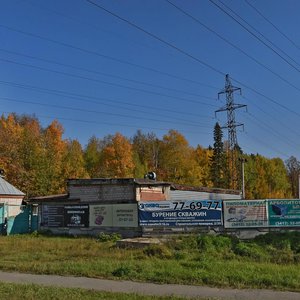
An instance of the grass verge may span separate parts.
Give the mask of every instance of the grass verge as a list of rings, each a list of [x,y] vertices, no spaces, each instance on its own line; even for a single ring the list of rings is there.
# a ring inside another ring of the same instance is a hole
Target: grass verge
[[[181,300],[187,298],[184,298],[169,296],[160,297],[156,296],[146,296],[135,294],[114,293],[110,292],[101,292],[90,290],[65,288],[49,287],[42,286],[31,284],[22,284],[0,283],[0,292],[2,300],[16,300],[20,299],[25,300],[39,299],[48,300],[52,300],[56,299],[61,300],[91,300],[95,299],[100,300],[104,299],[125,300]],[[204,300],[209,298],[194,298],[192,299]]]
[[[228,236],[221,236],[199,235],[174,237],[164,244],[153,246],[143,249],[120,249],[115,247],[113,241],[88,238],[50,237],[39,235],[25,235],[0,237],[0,269],[6,271],[13,271],[46,274],[81,276],[98,278],[117,279],[166,283],[171,283],[241,288],[268,288],[272,289],[300,291],[300,270],[299,266],[300,248],[300,233],[296,232],[277,234],[268,234],[247,242]]]

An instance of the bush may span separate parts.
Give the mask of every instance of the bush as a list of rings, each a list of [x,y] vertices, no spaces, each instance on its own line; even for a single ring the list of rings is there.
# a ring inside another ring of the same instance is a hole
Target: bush
[[[216,236],[212,235],[202,235],[197,238],[198,249],[201,250],[208,252],[224,252],[232,249],[232,246],[234,242],[234,238],[229,236],[221,235]]]
[[[130,268],[126,266],[120,266],[119,268],[115,269],[112,273],[113,276],[118,277],[128,276],[130,272]]]
[[[116,233],[108,234],[103,232],[98,235],[97,241],[102,242],[115,242],[121,239],[121,238],[120,234]]]
[[[240,242],[236,244],[234,248],[234,253],[240,256],[244,257],[248,257],[257,261],[265,261],[269,259],[268,255],[260,246],[253,243],[252,242],[248,243],[242,242]]]
[[[172,253],[166,246],[160,245],[151,245],[143,250],[143,253],[148,256],[150,257],[154,257],[162,259],[168,259],[172,257]]]

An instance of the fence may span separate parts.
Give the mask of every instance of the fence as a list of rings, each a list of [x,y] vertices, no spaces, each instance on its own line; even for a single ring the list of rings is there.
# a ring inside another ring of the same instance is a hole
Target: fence
[[[3,235],[20,234],[32,232],[38,229],[38,217],[35,211],[36,208],[32,206],[18,205],[1,204],[0,209],[0,222],[1,234]]]

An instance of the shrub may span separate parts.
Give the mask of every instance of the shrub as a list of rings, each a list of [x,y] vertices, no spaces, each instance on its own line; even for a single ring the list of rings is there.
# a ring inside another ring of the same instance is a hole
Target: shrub
[[[172,257],[172,253],[166,246],[162,245],[152,245],[150,246],[145,248],[143,251],[144,254],[150,257],[154,257],[162,259],[167,259]]]
[[[240,242],[236,244],[234,248],[234,253],[240,256],[244,257],[248,257],[257,261],[265,261],[269,258],[267,254],[263,249],[262,247],[251,242],[250,243]]]
[[[115,242],[121,239],[121,238],[120,234],[116,233],[108,234],[103,232],[98,235],[97,241],[102,242],[107,242],[112,241],[110,242]]]
[[[128,276],[130,272],[130,268],[127,266],[121,266],[119,267],[112,272],[112,275],[116,277],[119,277]]]

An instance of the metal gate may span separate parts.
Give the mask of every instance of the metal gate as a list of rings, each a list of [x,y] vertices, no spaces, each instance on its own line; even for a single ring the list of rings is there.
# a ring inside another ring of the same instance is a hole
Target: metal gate
[[[0,204],[0,214],[1,234],[4,235],[18,234],[29,233],[38,229],[38,219],[37,215],[33,214],[32,206],[14,205]]]

